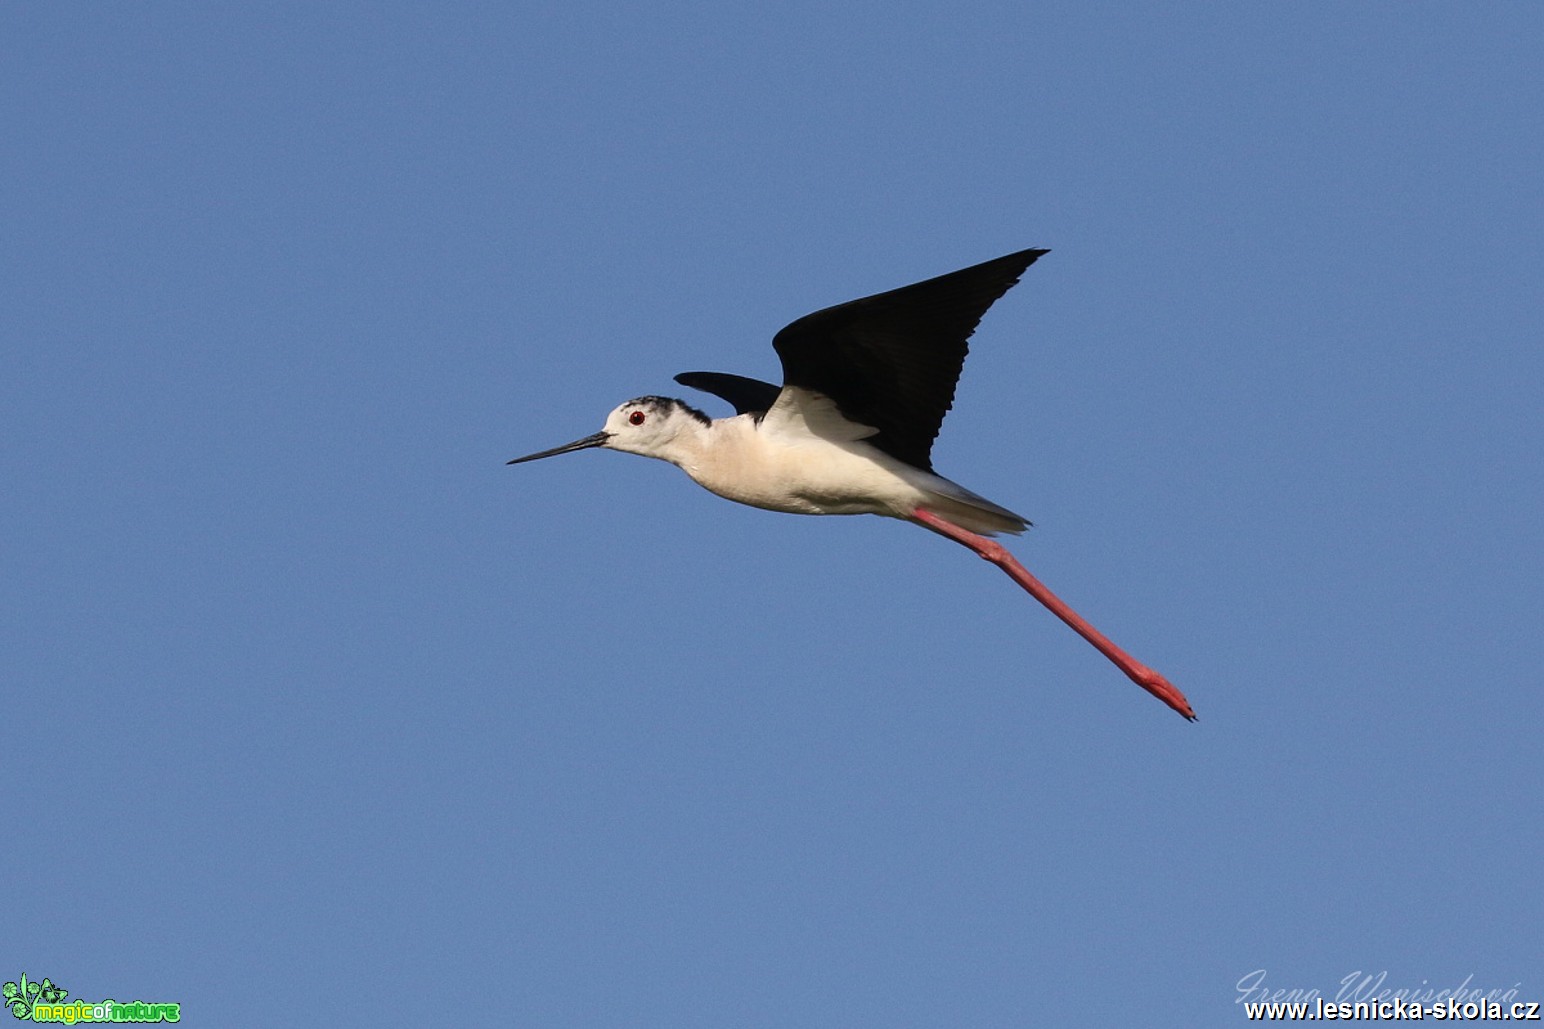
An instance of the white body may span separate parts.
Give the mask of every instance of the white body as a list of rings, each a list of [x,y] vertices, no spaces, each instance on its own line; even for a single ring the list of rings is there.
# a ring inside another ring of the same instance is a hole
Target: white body
[[[905,464],[864,441],[876,430],[847,421],[824,395],[786,386],[773,406],[763,417],[747,414],[712,421],[678,401],[644,397],[618,407],[608,418],[601,446],[670,461],[711,492],[739,503],[781,512],[816,515],[875,514],[909,520],[920,507],[976,533],[1021,532],[1028,523],[1015,514],[934,473]]]

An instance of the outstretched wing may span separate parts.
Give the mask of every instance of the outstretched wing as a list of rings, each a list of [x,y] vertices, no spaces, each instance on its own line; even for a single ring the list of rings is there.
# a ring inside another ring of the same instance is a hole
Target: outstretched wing
[[[971,335],[987,309],[1016,282],[1028,266],[1047,250],[1029,249],[905,287],[817,311],[784,327],[772,341],[784,368],[784,385],[801,387],[830,397],[847,420],[878,429],[868,442],[914,467],[931,470],[930,449],[952,401]],[[750,396],[735,385],[736,397],[725,391],[723,381],[736,376],[715,376],[711,385],[701,378],[712,373],[691,373],[691,385],[719,394],[737,407]],[[756,403],[770,405],[769,384],[757,383]]]
[[[713,394],[730,403],[738,414],[750,414],[762,415],[771,408],[780,391],[780,387],[766,382],[732,374],[711,372],[690,372],[675,375],[675,381],[688,387]]]

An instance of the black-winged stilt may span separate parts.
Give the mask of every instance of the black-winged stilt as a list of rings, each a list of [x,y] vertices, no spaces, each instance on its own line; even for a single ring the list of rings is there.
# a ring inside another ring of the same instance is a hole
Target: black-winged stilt
[[[730,374],[696,371],[675,376],[678,383],[720,396],[737,410],[733,418],[713,419],[679,400],[649,395],[630,400],[612,411],[601,431],[565,445],[512,460],[514,464],[599,446],[670,461],[711,492],[744,504],[782,512],[823,515],[875,514],[911,521],[958,542],[993,563],[1119,667],[1129,678],[1191,721],[1196,717],[1186,697],[1160,674],[1133,659],[1048,590],[1002,546],[984,536],[1023,532],[1029,521],[932,471],[930,449],[952,400],[971,336],[983,314],[1046,249],[1029,249],[905,287],[817,311],[784,327],[772,341],[785,371],[783,386]]]

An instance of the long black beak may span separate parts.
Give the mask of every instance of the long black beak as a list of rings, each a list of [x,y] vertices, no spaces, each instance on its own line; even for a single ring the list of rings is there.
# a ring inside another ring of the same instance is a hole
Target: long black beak
[[[579,450],[602,446],[609,440],[611,433],[602,431],[564,445],[511,460],[506,463],[510,465],[526,462]]]

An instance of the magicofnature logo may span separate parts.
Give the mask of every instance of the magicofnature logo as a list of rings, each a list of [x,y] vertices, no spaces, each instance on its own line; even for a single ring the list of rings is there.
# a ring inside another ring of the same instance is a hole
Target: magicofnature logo
[[[68,1003],[63,1002],[68,992],[45,977],[41,982],[30,981],[24,973],[17,982],[6,982],[3,986],[4,1005],[18,1019],[29,1019],[36,1022],[74,1024],[78,1022],[180,1022],[180,1003],[149,1003],[138,1001],[124,1003],[109,999],[94,1003],[78,1000]]]

